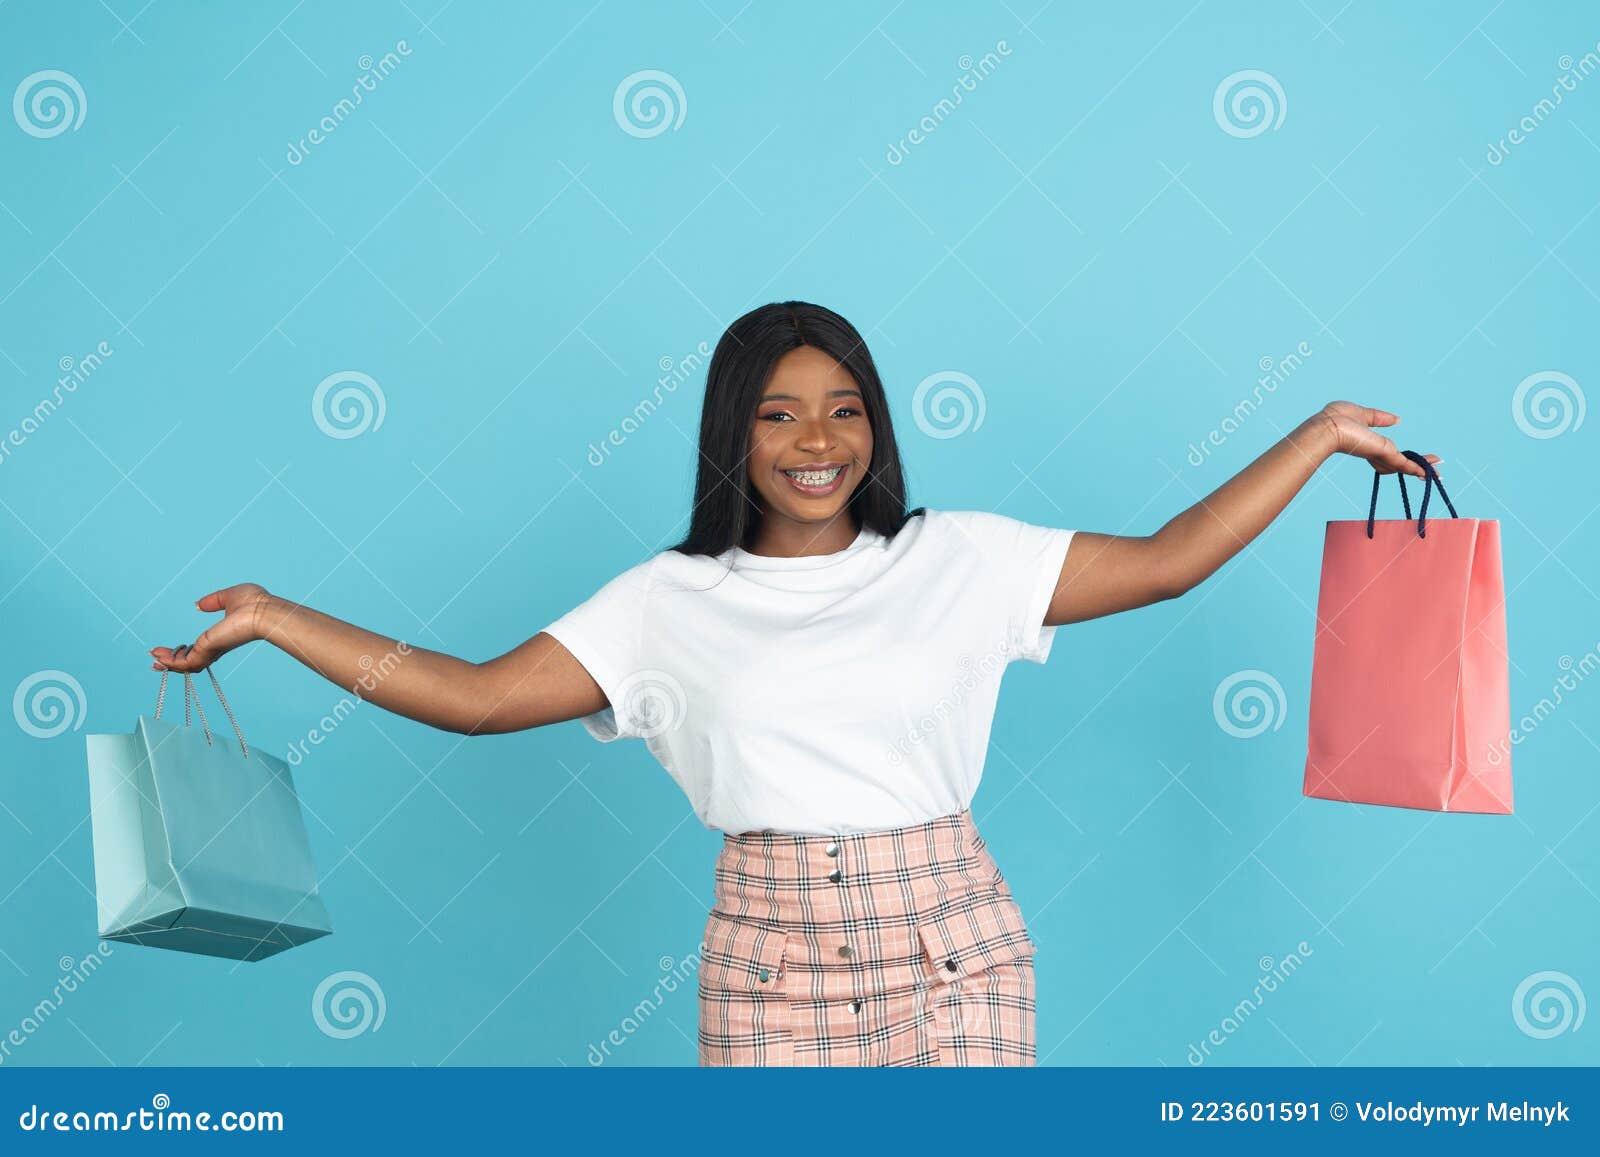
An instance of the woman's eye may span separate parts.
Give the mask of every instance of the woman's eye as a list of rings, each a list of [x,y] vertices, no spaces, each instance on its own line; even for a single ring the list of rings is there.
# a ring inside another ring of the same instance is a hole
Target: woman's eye
[[[758,420],[774,422],[794,421],[793,415],[785,411],[774,411],[759,416]],[[859,408],[848,405],[837,407],[832,413],[833,417],[844,417],[851,418],[860,416],[862,412]]]

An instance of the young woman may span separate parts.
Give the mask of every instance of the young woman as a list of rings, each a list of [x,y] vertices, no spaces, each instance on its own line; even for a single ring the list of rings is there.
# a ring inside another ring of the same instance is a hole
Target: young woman
[[[1334,452],[1358,456],[1382,472],[1425,473],[1372,427],[1396,424],[1395,414],[1337,401],[1308,419],[1217,490],[1146,537],[1043,528],[989,512],[908,509],[885,391],[861,336],[843,317],[817,305],[785,301],[748,312],[723,334],[709,368],[699,442],[698,476],[687,538],[610,580],[589,599],[507,654],[480,664],[414,647],[369,691],[371,665],[398,643],[245,583],[205,595],[198,607],[225,615],[188,647],[152,649],[156,667],[195,673],[248,640],[268,640],[337,684],[392,712],[460,734],[504,733],[577,718],[596,739],[640,738],[686,793],[704,825],[725,832],[699,964],[699,1052],[702,1065],[1029,1065],[1035,1063],[1034,945],[1007,884],[971,818],[1003,668],[1016,658],[1045,662],[1057,627],[1177,597],[1195,587],[1260,533]]]

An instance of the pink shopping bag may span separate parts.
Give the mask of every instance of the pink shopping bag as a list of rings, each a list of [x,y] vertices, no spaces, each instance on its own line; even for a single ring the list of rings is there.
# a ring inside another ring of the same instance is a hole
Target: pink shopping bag
[[[1404,454],[1428,473],[1418,518],[1413,521],[1403,476],[1399,476],[1406,520],[1375,520],[1380,475],[1375,475],[1369,519],[1328,522],[1319,592],[1303,795],[1310,797],[1439,811],[1510,814],[1512,810],[1508,662],[1499,522],[1459,518],[1430,462],[1409,450]],[[1427,522],[1428,500],[1435,485],[1450,512],[1450,519]]]

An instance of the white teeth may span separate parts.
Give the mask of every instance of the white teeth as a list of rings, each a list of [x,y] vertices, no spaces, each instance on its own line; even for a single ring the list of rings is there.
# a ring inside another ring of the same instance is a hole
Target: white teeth
[[[838,475],[843,467],[839,466],[826,470],[784,470],[786,474],[804,486],[819,487],[830,484]]]

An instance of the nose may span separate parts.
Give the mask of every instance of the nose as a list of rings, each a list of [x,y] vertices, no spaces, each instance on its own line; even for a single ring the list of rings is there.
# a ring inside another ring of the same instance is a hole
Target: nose
[[[832,445],[832,440],[825,420],[803,421],[795,443],[798,448],[809,450],[824,450]]]

